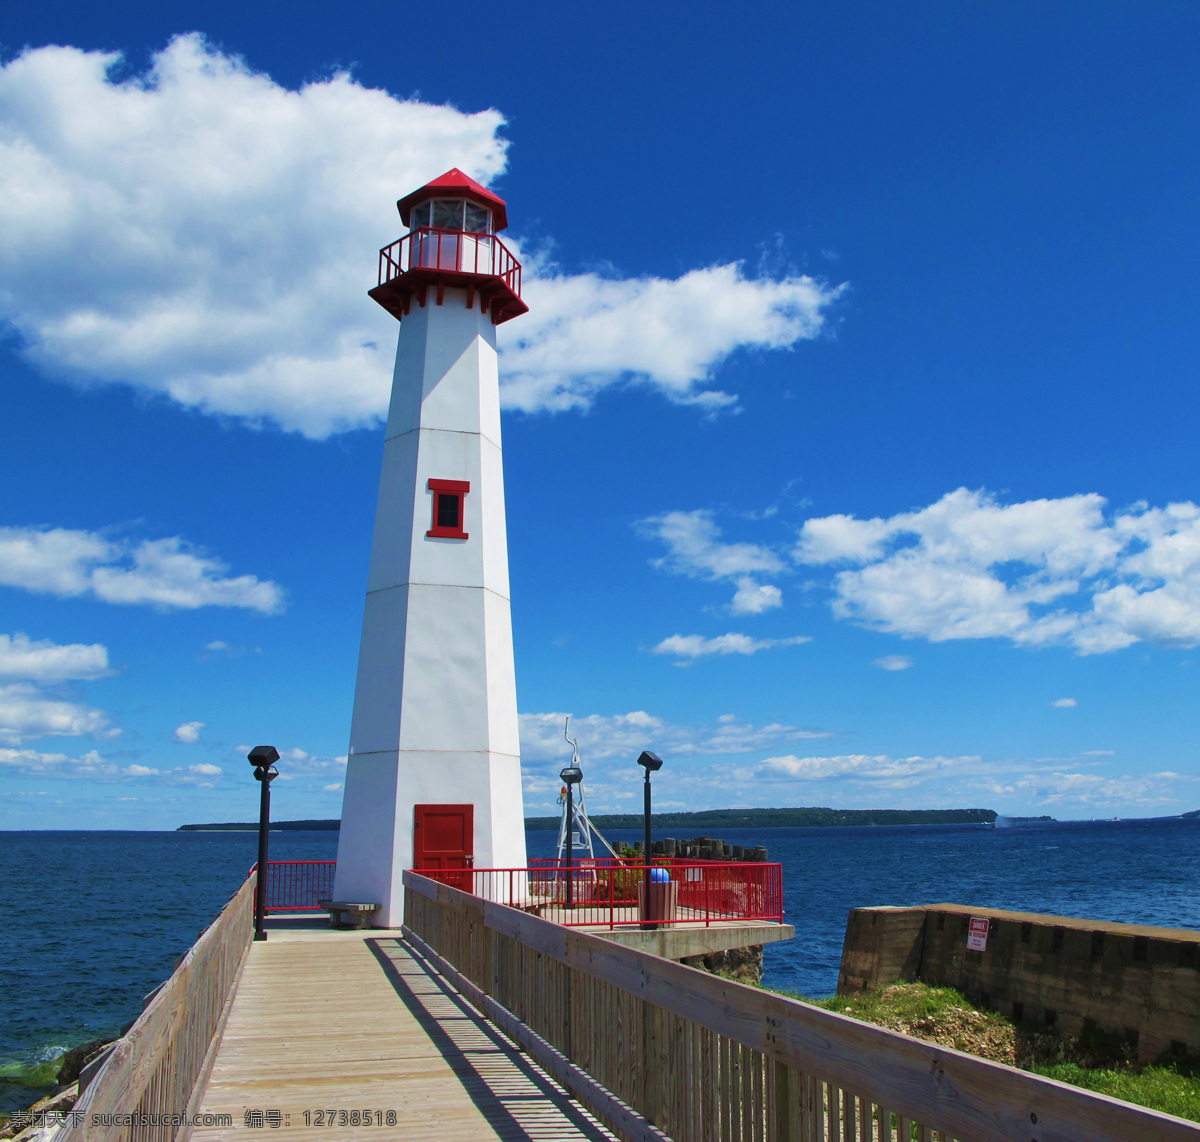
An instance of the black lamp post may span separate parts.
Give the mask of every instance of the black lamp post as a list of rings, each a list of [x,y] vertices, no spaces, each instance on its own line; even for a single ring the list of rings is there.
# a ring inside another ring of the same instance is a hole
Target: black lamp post
[[[254,776],[261,784],[257,874],[254,941],[262,941],[268,938],[263,926],[267,904],[268,884],[268,842],[270,807],[270,782],[279,775],[273,765],[281,757],[274,746],[261,745],[253,748],[247,756],[250,763],[254,768]]]
[[[661,757],[650,751],[643,751],[636,762],[644,768],[644,859],[645,863],[644,876],[644,919],[650,915],[651,895],[651,850],[652,846],[651,835],[651,773],[660,769],[663,763]],[[653,928],[656,924],[648,923],[642,926]]]
[[[564,783],[566,794],[566,865],[567,873],[565,903],[566,909],[573,909],[573,836],[574,830],[573,787],[582,780],[582,771],[580,767],[574,765],[564,768],[560,773],[560,778]]]

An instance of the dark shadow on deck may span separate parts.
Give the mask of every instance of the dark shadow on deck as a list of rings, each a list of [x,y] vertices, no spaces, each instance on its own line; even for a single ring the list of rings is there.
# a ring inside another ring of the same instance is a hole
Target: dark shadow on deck
[[[367,943],[397,994],[445,1060],[487,1122],[503,1142],[553,1142],[561,1127],[553,1121],[561,1115],[579,1135],[570,1134],[593,1142],[614,1142],[615,1136],[589,1116],[513,1044],[478,1014],[421,956],[398,938],[367,939]],[[385,945],[400,950],[402,958],[394,960]]]

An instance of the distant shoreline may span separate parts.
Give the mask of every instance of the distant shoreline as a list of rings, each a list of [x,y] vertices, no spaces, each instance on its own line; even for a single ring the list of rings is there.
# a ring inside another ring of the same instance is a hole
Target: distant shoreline
[[[901,810],[897,809],[849,810],[820,807],[731,809],[653,814],[652,825],[655,829],[678,829],[855,826],[974,824],[993,825],[999,816],[994,810],[977,808],[959,809]],[[336,831],[341,828],[339,819],[271,822],[271,831]],[[591,817],[599,829],[631,829],[643,826],[641,814],[598,814]],[[256,831],[258,826],[253,821],[181,825],[177,831]],[[531,830],[558,829],[560,817],[526,817],[525,828]]]

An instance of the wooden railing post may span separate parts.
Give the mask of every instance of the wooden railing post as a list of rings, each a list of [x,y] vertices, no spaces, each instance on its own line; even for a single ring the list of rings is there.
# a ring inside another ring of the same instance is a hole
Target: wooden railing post
[[[681,1142],[1000,1142],[1027,1137],[1031,1111],[1041,1118],[1036,1137],[1060,1142],[1200,1142],[1200,1126],[904,1036],[624,947],[406,873],[406,925],[494,1002],[514,1026],[533,1032],[591,1078],[580,1088],[599,1093],[589,1108],[628,1138]],[[703,894],[712,893],[711,878],[705,878]]]

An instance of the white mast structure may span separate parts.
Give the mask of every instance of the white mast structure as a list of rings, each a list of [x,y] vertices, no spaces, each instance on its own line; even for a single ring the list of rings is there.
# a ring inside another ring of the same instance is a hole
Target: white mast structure
[[[392,928],[403,920],[402,870],[410,868],[526,867],[526,856],[509,590],[495,326],[528,310],[520,298],[521,266],[494,234],[506,226],[505,202],[458,170],[452,170],[397,202],[408,235],[380,252],[380,283],[369,295],[401,321],[385,442],[359,659],[334,890],[337,901],[379,904],[371,923]]]
[[[561,863],[565,857],[568,829],[572,834],[572,848],[574,854],[594,860],[593,833],[614,858],[618,855],[606,839],[592,823],[587,813],[583,782],[581,777],[571,798],[567,798],[566,787],[562,787],[557,801],[562,808],[556,853],[557,861]],[[571,767],[579,769],[582,774],[577,741],[569,736],[569,716],[564,727],[564,738],[573,748]],[[568,815],[568,800],[572,805]]]

